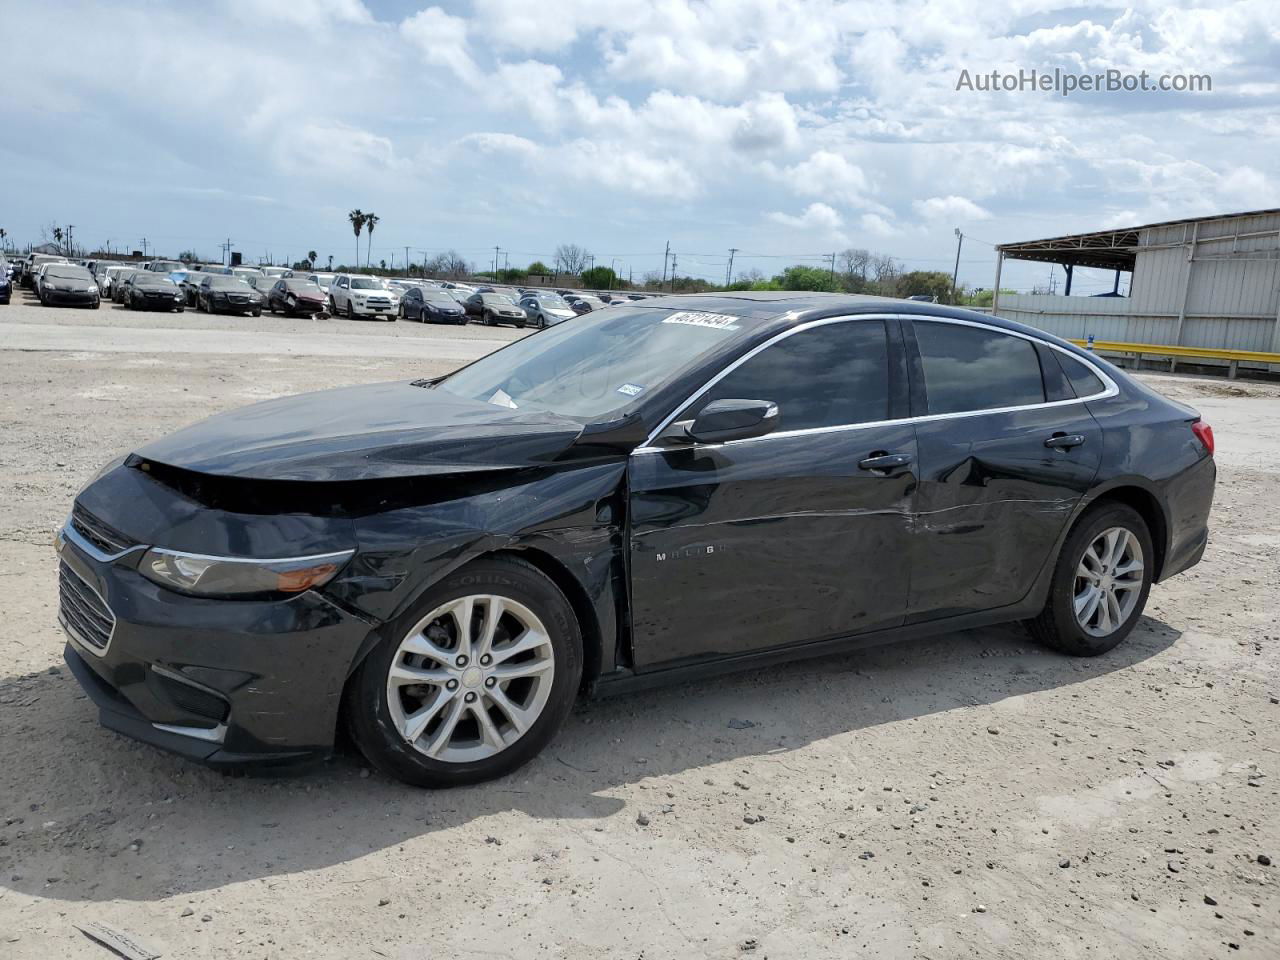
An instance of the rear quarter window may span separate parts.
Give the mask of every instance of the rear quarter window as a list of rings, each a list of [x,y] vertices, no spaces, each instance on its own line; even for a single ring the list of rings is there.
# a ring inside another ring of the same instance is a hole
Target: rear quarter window
[[[1102,380],[1083,362],[1060,351],[1054,351],[1061,368],[1071,384],[1076,396],[1080,398],[1087,398],[1104,392],[1105,386]]]

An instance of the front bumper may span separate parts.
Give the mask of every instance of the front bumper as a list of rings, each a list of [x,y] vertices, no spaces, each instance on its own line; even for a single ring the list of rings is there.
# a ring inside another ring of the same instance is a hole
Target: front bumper
[[[217,600],[186,596],[162,588],[143,577],[136,568],[145,547],[137,546],[113,555],[103,553],[68,523],[55,538],[60,564],[95,593],[114,621],[103,645],[86,640],[83,619],[62,587],[58,617],[69,639],[64,654],[69,667],[98,709],[101,724],[128,736],[214,767],[281,766],[323,758],[332,751],[344,683],[373,625],[312,591],[282,600]]]
[[[372,316],[387,316],[396,317],[399,303],[382,302],[368,303],[359,303],[353,299],[349,301],[353,312],[357,315]]]
[[[62,291],[51,288],[45,288],[43,292],[44,299],[47,304],[56,305],[90,306],[99,301],[100,297],[96,292],[74,291]]]

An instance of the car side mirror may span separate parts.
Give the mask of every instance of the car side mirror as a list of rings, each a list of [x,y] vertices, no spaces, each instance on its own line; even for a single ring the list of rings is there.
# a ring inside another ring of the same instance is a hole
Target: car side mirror
[[[721,399],[710,403],[701,409],[693,423],[687,430],[688,436],[698,443],[720,443],[766,435],[778,427],[779,413],[776,403],[767,400],[745,399]]]

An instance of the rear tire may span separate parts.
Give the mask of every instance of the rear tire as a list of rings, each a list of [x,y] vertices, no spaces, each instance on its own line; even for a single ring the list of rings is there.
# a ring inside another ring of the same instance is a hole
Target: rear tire
[[[1060,652],[1076,656],[1096,656],[1112,650],[1128,636],[1142,615],[1153,579],[1155,555],[1149,528],[1139,513],[1122,503],[1106,502],[1088,510],[1078,521],[1064,543],[1053,572],[1045,608],[1027,625],[1037,641]],[[1109,593],[1117,598],[1114,607],[1107,607]],[[1103,559],[1100,569],[1096,557]],[[1100,600],[1092,600],[1100,592]]]
[[[571,605],[554,583],[532,565],[515,557],[475,560],[428,590],[413,607],[386,627],[383,638],[348,682],[343,709],[353,739],[369,762],[387,775],[421,787],[448,787],[480,782],[508,774],[527,762],[547,745],[562,725],[575,700],[582,674],[582,636]],[[468,596],[477,598],[473,609],[469,669],[464,672],[453,662],[458,648],[457,619],[441,609]],[[484,629],[491,597],[512,604],[499,622],[492,663],[481,668]],[[451,676],[452,691],[439,679],[399,685],[390,684],[392,667]],[[525,635],[546,637],[537,647],[503,661],[501,651]],[[405,731],[413,714],[438,704],[411,744]],[[504,681],[489,671],[518,670],[538,664],[538,675]],[[420,657],[404,648],[414,638],[448,655]],[[529,704],[528,713],[510,712],[503,705]],[[451,709],[461,718],[447,731],[443,729]],[[489,720],[489,736],[482,728],[480,709]],[[529,616],[544,632],[528,627]],[[427,753],[454,754],[447,760]]]

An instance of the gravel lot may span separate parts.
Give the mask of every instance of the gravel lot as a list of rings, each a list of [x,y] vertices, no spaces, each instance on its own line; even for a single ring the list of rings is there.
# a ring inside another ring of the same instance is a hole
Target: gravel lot
[[[1220,476],[1210,549],[1198,568],[1153,590],[1146,616],[1127,644],[1098,660],[1071,660],[1039,649],[1016,627],[967,632],[579,707],[554,745],[514,777],[477,787],[428,794],[387,781],[347,756],[306,777],[272,780],[223,777],[106,732],[62,663],[50,535],[80,485],[110,456],[189,421],[257,399],[334,385],[427,375],[454,365],[430,344],[511,340],[514,330],[361,323],[48,310],[0,306],[0,579],[7,610],[0,632],[0,957],[110,957],[72,926],[98,920],[134,933],[168,957],[930,957],[1275,957],[1280,954],[1280,865],[1280,803],[1280,387],[1154,376],[1155,387],[1198,406],[1217,433]],[[262,352],[189,352],[180,332],[214,329],[278,334]],[[119,327],[151,331],[153,353],[102,352]],[[19,348],[47,326],[78,327],[54,351]],[[382,338],[423,339],[422,358],[378,355]],[[349,339],[346,356],[307,355],[317,333]]]

